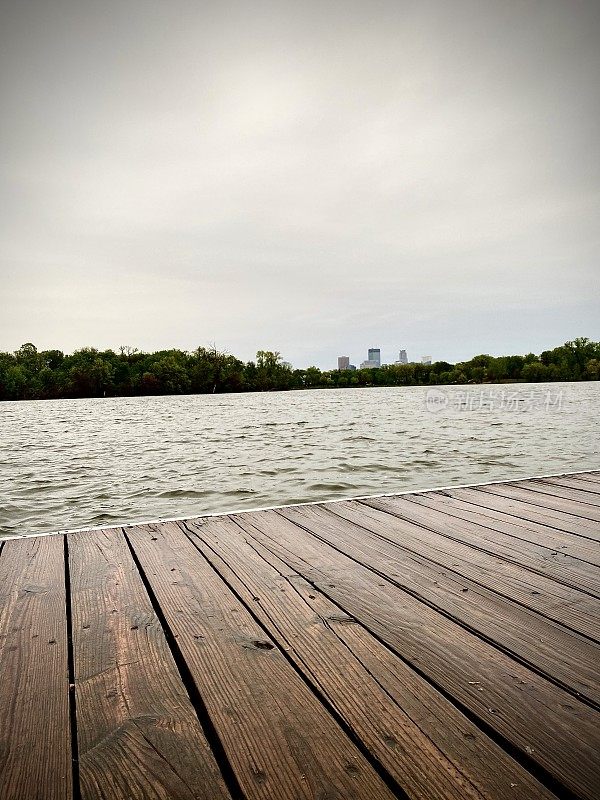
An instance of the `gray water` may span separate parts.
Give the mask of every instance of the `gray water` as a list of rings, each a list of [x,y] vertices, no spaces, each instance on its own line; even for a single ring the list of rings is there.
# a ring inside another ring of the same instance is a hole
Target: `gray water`
[[[399,491],[596,468],[600,467],[598,410],[600,383],[572,383],[498,386],[381,388],[264,393],[0,403],[0,536],[81,527],[96,527],[128,522]]]

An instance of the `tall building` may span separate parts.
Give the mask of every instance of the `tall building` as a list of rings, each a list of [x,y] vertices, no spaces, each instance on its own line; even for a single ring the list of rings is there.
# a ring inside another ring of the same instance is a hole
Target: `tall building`
[[[425,365],[431,365],[432,361],[432,360],[431,356],[427,355],[421,357],[421,363]]]
[[[374,366],[379,367],[381,364],[381,356],[379,348],[368,348],[368,359],[366,359],[370,362],[375,362]]]
[[[338,370],[348,370],[350,367],[349,357],[347,356],[341,356],[339,357],[338,358]]]
[[[399,351],[399,359],[397,363],[402,364],[408,364],[407,351],[403,349]]]

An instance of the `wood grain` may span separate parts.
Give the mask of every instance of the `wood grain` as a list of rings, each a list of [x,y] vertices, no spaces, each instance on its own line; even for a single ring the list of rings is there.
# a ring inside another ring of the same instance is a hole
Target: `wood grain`
[[[600,587],[599,583],[600,569],[594,565],[545,546],[543,538],[537,544],[490,528],[485,521],[475,521],[475,517],[458,521],[455,516],[447,513],[444,504],[426,494],[420,494],[405,498],[383,498],[364,501],[370,505],[468,545],[522,566],[574,589],[586,592],[596,598],[600,597]]]
[[[111,800],[158,798],[220,800],[230,797],[166,641],[163,630],[151,604],[121,530],[117,529],[70,535],[68,539],[70,568],[77,723],[82,798],[105,798]]]
[[[365,567],[273,512],[253,512],[233,516],[239,525],[341,607],[345,613],[356,618],[431,682],[494,731],[535,762],[567,790],[593,800],[600,781],[600,765],[596,754],[600,745],[596,712],[516,661],[415,598],[392,585]]]
[[[579,487],[575,487],[572,485],[565,486],[564,484],[547,481],[529,481],[516,483],[514,485],[520,488],[525,488],[529,490],[553,497],[557,498],[561,498],[577,505],[583,505],[583,509],[581,515],[585,517],[585,507],[592,504],[597,510],[600,505],[600,494],[596,494],[592,492],[583,490]]]
[[[0,796],[5,800],[69,800],[73,796],[72,775],[64,553],[63,536],[51,536],[5,541],[0,558]]]
[[[551,529],[597,541],[598,533],[598,525],[592,521],[559,512],[553,509],[525,502],[490,492],[478,491],[486,487],[462,488],[455,489],[451,488],[443,490],[444,495],[465,501],[481,510],[481,513],[486,514],[491,510],[500,512],[514,517],[516,521],[520,520],[537,523]],[[413,497],[420,497],[426,495],[420,494]]]
[[[589,481],[584,479],[580,476],[571,476],[569,477],[561,477],[545,479],[540,482],[550,486],[562,486],[577,489],[595,497],[596,499],[600,494],[600,483],[595,484]]]
[[[281,509],[277,512],[337,548],[377,574],[386,577],[396,585],[502,649],[566,688],[600,707],[600,648],[586,639],[500,595],[433,563],[419,554],[409,551],[390,539],[322,508],[313,506]]]
[[[511,507],[519,514],[523,514],[524,518],[534,514],[543,515],[548,523],[559,529],[579,535],[600,540],[600,511],[594,507],[554,496],[547,495],[541,498],[539,493],[529,489],[507,484],[491,484],[468,491],[484,494],[489,494],[519,502]]]
[[[478,584],[535,611],[573,631],[600,643],[598,624],[600,617],[600,600],[485,551],[439,533],[377,508],[369,501],[350,501],[322,506],[331,513],[349,520],[378,534],[448,570],[457,575],[469,578]]]
[[[132,528],[128,536],[187,663],[246,797],[285,800],[326,797],[338,800],[394,797],[381,778],[290,664],[281,651],[175,523]]]
[[[222,518],[181,524],[190,533],[205,556],[255,611],[272,636],[327,698],[411,800],[486,798],[529,798],[550,796],[546,789],[415,672],[376,639],[354,618],[342,614],[336,605],[258,542],[252,540],[230,519]]]
[[[470,521],[487,528],[536,545],[588,563],[600,566],[600,549],[594,540],[562,531],[547,525],[518,517],[513,514],[501,511],[496,508],[487,508],[442,492],[421,493],[398,499],[407,502],[419,502],[451,516]]]
[[[569,476],[579,480],[594,484],[597,486],[600,486],[600,469],[595,471],[588,472],[582,473],[578,473],[575,475]]]
[[[530,800],[595,800],[600,782],[599,668],[600,570],[600,471],[581,474],[244,513],[217,517],[0,542],[0,800],[239,800]]]

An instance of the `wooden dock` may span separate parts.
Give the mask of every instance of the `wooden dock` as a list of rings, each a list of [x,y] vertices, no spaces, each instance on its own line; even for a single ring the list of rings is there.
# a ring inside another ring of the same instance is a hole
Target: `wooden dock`
[[[3,800],[128,799],[373,800],[393,798],[436,800],[575,798],[597,799],[600,795],[600,629],[600,471],[544,478],[326,503],[4,541],[0,555],[0,796]]]

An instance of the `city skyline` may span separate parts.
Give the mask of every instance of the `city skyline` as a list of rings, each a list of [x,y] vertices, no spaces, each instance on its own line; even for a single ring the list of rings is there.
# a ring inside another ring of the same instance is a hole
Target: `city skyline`
[[[367,359],[361,362],[358,368],[365,369],[376,368],[388,364],[404,364],[413,363],[432,364],[432,357],[429,355],[422,355],[419,362],[409,361],[406,348],[398,350],[398,359],[391,361],[382,361],[381,354],[381,348],[371,347],[367,349]],[[346,355],[342,355],[337,357],[337,370],[357,369],[357,367],[350,363],[350,357]]]

